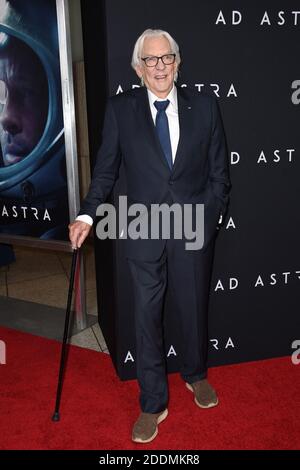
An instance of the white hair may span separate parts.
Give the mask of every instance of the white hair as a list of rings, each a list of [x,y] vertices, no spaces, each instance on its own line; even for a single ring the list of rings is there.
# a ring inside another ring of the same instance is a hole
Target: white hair
[[[179,46],[172,36],[167,32],[163,30],[159,29],[146,29],[138,38],[136,42],[134,47],[132,56],[131,65],[135,71],[137,66],[141,65],[141,61],[144,43],[145,39],[149,37],[159,37],[163,36],[169,41],[171,52],[176,54],[175,61],[178,67],[181,61],[181,59],[179,50]],[[174,79],[176,82],[178,75],[177,70]]]

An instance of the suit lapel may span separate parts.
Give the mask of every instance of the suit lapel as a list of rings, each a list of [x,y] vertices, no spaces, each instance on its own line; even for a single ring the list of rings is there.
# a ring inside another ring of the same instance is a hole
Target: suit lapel
[[[141,93],[135,97],[134,105],[138,114],[139,118],[139,122],[142,127],[142,131],[153,149],[155,154],[159,156],[160,159],[169,172],[170,170],[164,154],[160,143],[157,134],[153,120],[150,108],[147,90],[146,87],[140,89]]]
[[[173,173],[180,163],[184,158],[185,151],[184,151],[186,143],[189,139],[190,129],[192,128],[193,114],[192,110],[192,106],[183,88],[177,87],[178,113],[179,121],[180,135],[177,150],[173,167]]]

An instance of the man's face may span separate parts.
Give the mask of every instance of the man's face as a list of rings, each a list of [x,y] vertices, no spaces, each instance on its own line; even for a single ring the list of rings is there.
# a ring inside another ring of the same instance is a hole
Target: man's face
[[[177,70],[177,63],[175,62],[169,65],[165,65],[160,58],[157,65],[153,67],[147,67],[143,60],[141,65],[136,68],[136,72],[140,78],[143,77],[145,85],[151,91],[159,98],[165,98],[171,90],[173,86],[175,74]],[[149,37],[145,38],[142,54],[142,58],[154,56],[160,57],[166,54],[169,54],[173,52],[171,49],[169,42],[165,36],[160,36],[158,37]]]
[[[13,47],[8,49],[3,57],[0,56],[0,105],[2,112],[0,110],[0,139],[2,151],[3,163],[7,166],[17,163],[27,156],[35,148],[41,137],[45,127],[48,111],[48,87],[46,74],[41,63],[38,58],[30,48],[16,39]]]

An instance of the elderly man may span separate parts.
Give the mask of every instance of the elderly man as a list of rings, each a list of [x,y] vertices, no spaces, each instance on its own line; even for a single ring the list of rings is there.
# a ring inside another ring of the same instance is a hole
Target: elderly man
[[[143,203],[148,207],[154,203],[204,205],[204,244],[200,250],[187,250],[183,239],[132,239],[126,240],[126,251],[134,289],[137,371],[140,393],[141,413],[133,427],[132,438],[134,442],[144,443],[152,441],[158,433],[158,424],[167,417],[168,389],[163,345],[162,316],[163,305],[166,288],[171,289],[177,309],[173,313],[178,316],[182,336],[181,375],[188,389],[193,392],[196,405],[202,408],[209,408],[218,405],[218,399],[215,391],[207,380],[207,308],[214,242],[220,216],[225,212],[230,184],[229,179],[225,139],[217,104],[214,98],[175,86],[180,60],[179,48],[174,39],[165,31],[148,29],[138,39],[133,50],[132,65],[141,80],[142,87],[108,99],[102,141],[89,192],[82,205],[80,213],[75,222],[70,225],[70,238],[73,247],[80,247],[88,234],[95,217],[97,206],[105,201],[112,189],[117,176],[121,159],[123,160],[127,182],[128,201]]]

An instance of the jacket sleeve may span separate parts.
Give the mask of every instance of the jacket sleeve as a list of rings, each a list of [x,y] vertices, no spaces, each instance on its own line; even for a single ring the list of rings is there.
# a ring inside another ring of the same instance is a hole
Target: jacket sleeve
[[[211,184],[212,190],[220,204],[220,208],[222,213],[226,212],[229,197],[228,196],[231,186],[229,174],[229,170],[227,148],[225,136],[218,104],[216,98],[212,98],[212,110],[211,114],[212,118],[211,135],[209,150],[209,177]]]
[[[102,142],[97,154],[95,167],[93,173],[91,182],[88,193],[83,201],[78,215],[89,215],[94,220],[96,216],[96,212],[97,208],[100,204],[105,202],[113,188],[114,184],[118,177],[121,159],[121,155],[119,143],[119,135],[117,122],[114,109],[110,99],[108,99],[105,115],[102,136]]]

